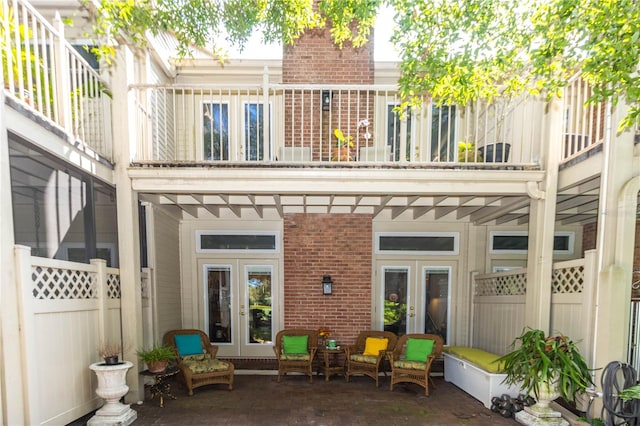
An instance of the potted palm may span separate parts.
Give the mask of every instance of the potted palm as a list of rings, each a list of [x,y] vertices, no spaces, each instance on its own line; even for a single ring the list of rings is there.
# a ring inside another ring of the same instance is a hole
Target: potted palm
[[[528,413],[540,417],[549,417],[553,416],[554,411],[549,408],[549,403],[560,396],[567,401],[574,401],[577,394],[582,392],[593,383],[591,372],[575,343],[565,335],[546,336],[542,330],[529,329],[514,340],[512,347],[517,348],[495,361],[503,364],[503,371],[506,375],[504,382],[513,385],[519,385],[524,392],[534,396],[538,402],[534,406],[524,408]]]
[[[161,345],[159,346],[155,346],[147,350],[142,350],[137,352],[137,356],[144,362],[147,364],[149,372],[156,373],[162,372],[166,369],[168,362],[176,358],[176,353],[172,347]]]

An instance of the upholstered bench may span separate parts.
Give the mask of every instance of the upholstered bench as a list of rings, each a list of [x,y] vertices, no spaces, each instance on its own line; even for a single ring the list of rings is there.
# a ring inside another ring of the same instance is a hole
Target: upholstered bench
[[[503,383],[507,374],[501,373],[501,363],[494,362],[499,356],[477,348],[454,346],[443,348],[444,366],[444,376],[445,380],[452,383],[483,403],[486,408],[490,408],[492,397],[506,394],[516,397],[520,391],[519,387]]]

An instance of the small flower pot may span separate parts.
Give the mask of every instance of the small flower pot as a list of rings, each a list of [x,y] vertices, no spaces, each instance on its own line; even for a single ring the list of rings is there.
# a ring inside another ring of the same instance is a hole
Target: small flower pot
[[[164,372],[168,364],[168,360],[164,360],[162,361],[157,361],[149,363],[148,364],[148,368],[149,372],[154,373],[159,373]]]
[[[119,362],[119,358],[116,354],[116,356],[112,356],[104,357],[104,364],[107,365],[116,365],[120,364]]]

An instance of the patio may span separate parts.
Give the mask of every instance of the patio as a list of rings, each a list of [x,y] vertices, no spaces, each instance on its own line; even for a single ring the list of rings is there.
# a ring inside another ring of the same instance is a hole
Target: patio
[[[311,385],[305,376],[289,374],[277,384],[275,375],[256,375],[236,374],[233,391],[229,391],[223,385],[214,385],[197,389],[192,397],[187,397],[185,388],[171,381],[176,400],[165,399],[164,408],[159,408],[158,399],[150,399],[148,390],[143,404],[133,406],[138,416],[135,425],[203,425],[207,424],[226,425],[362,425],[380,424],[401,425],[417,424],[430,425],[516,425],[515,420],[505,418],[485,408],[481,403],[440,377],[435,378],[436,387],[428,398],[424,394],[424,389],[412,384],[396,385],[394,392],[389,391],[389,378],[381,377],[379,389],[370,378],[361,376],[352,377],[349,383],[338,377],[333,377],[327,383],[322,376],[316,376]],[[76,426],[86,423],[90,415],[71,424]]]

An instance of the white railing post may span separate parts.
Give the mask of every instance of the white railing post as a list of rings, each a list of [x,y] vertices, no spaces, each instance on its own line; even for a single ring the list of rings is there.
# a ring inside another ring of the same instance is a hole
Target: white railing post
[[[57,109],[59,114],[58,121],[68,133],[74,134],[73,131],[71,118],[70,91],[70,85],[69,62],[66,53],[66,48],[64,34],[64,25],[58,12],[56,12],[54,23],[58,33],[58,37],[54,46],[54,63],[56,77],[57,95],[55,101],[57,104]]]
[[[272,115],[271,109],[269,103],[269,74],[268,67],[265,65],[263,75],[263,115],[262,119],[263,123],[263,138],[265,142],[265,148],[264,158],[270,161],[274,160],[272,155],[273,151],[273,142],[270,136],[270,118]]]
[[[104,344],[108,343],[106,339],[107,334],[106,330],[107,310],[107,280],[106,261],[102,259],[91,259],[89,263],[96,268],[96,297],[98,301],[98,335],[100,344]]]

